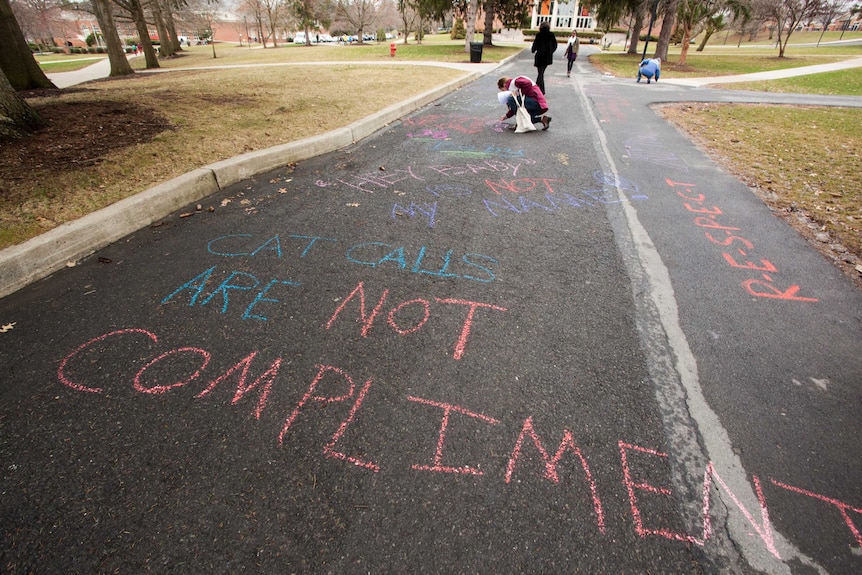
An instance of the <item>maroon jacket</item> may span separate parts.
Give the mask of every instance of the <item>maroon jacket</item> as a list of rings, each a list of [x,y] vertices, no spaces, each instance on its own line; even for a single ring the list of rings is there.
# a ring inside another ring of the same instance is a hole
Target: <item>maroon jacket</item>
[[[523,76],[519,76],[509,81],[509,83],[504,89],[511,91],[516,87],[524,95],[534,99],[539,106],[542,114],[548,112],[548,106],[544,95],[539,87],[529,78]],[[509,118],[515,114],[510,108],[505,116]]]

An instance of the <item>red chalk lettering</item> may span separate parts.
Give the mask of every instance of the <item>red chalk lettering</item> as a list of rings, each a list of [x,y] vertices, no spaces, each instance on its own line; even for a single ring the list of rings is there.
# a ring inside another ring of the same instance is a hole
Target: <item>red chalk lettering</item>
[[[768,272],[778,272],[777,268],[767,260],[764,259],[760,260],[762,267],[757,265],[750,261],[748,261],[741,263],[736,262],[731,255],[726,252],[722,254],[725,260],[733,267],[745,269],[749,269]]]
[[[721,215],[723,212],[717,206],[713,206],[712,209],[700,208],[692,208],[688,202],[684,202],[683,204],[690,212],[697,213],[703,213],[715,215]]]
[[[90,340],[65,357],[60,363],[57,374],[61,383],[66,386],[77,391],[92,393],[103,393],[103,388],[90,387],[71,381],[66,374],[66,369],[69,362],[80,353],[95,344],[114,336],[130,334],[143,334],[150,338],[154,344],[158,342],[157,336],[151,332],[142,329],[134,328],[113,331]]]
[[[382,309],[388,294],[388,289],[384,289],[379,301],[372,311],[370,315],[366,315],[364,284],[360,281],[358,285],[336,310],[324,328],[329,330],[337,317],[345,308],[350,301],[358,295],[360,307],[359,311],[360,315],[358,320],[362,325],[361,334],[363,338],[367,337],[370,332],[376,317]]]
[[[518,193],[518,190],[513,186],[512,182],[507,182],[501,179],[500,183],[490,181],[486,179],[485,183],[492,191],[501,196],[503,191],[508,191],[514,193]]]
[[[501,179],[499,184],[489,180],[485,180],[486,185],[493,191],[501,196],[501,190],[507,191],[518,194],[535,190],[539,185],[543,185],[548,193],[555,193],[550,183],[565,181],[560,179],[542,178],[523,178],[506,181],[505,179]]]
[[[419,298],[400,304],[389,312],[388,322],[395,332],[401,335],[406,335],[419,330],[425,325],[430,317],[430,307],[427,300]],[[366,313],[364,282],[360,282],[350,295],[342,302],[325,325],[325,329],[329,330],[350,301],[357,297],[359,298],[359,317],[357,321],[362,325],[361,332],[362,337],[367,337],[383,307],[388,294],[388,289],[384,291],[377,304],[370,313]],[[466,344],[471,332],[476,311],[479,308],[487,308],[499,311],[507,311],[507,309],[493,304],[454,299],[447,299],[435,298],[438,303],[463,305],[468,307],[467,315],[462,326],[461,331],[453,352],[453,358],[457,360],[461,359],[465,352]],[[426,309],[423,317],[414,327],[402,327],[395,320],[395,316],[405,305],[420,304]]]
[[[682,186],[680,187],[692,188],[697,186],[694,184],[675,182],[671,180],[668,178],[667,180],[666,178],[666,183],[671,187],[677,187]]]
[[[784,489],[810,497],[830,504],[836,507],[854,537],[857,546],[862,547],[862,535],[851,519],[847,512],[851,511],[858,514],[862,514],[862,509],[854,507],[835,499],[828,497],[803,489],[785,484],[774,479],[770,478],[770,481],[775,485]]]
[[[340,440],[346,431],[347,427],[353,422],[354,418],[362,403],[371,385],[373,380],[369,378],[360,391],[347,417],[341,424],[336,432],[332,437],[330,441],[324,448],[324,453],[326,456],[350,462],[358,466],[366,468],[378,473],[381,468],[377,464],[363,460],[357,457],[347,455],[341,452],[333,450],[335,446]]]
[[[714,477],[719,485],[730,497],[733,502],[740,510],[763,541],[766,547],[776,558],[781,559],[774,543],[774,538],[765,499],[762,491],[762,487],[759,478],[755,475],[751,476],[753,481],[759,503],[761,518],[761,523],[759,524],[755,521],[751,514],[739,500],[737,496],[728,487],[718,474],[715,469],[711,461],[708,466],[707,473],[710,477]],[[707,486],[705,483],[705,490]]]
[[[572,452],[578,457],[590,488],[593,506],[600,532],[604,534],[605,528],[603,510],[597,491],[597,487],[589,466],[579,447],[575,443],[572,434],[568,429],[564,430],[563,437],[553,458],[551,458],[534,429],[532,422],[532,415],[525,421],[508,463],[505,482],[509,484],[517,461],[520,456],[524,438],[528,433],[534,445],[540,453],[545,464],[545,477],[555,483],[559,482],[557,471],[557,466],[562,457],[567,450]]]
[[[707,217],[698,217],[693,220],[696,226],[714,229],[727,230],[733,231],[737,231],[741,228],[723,226],[719,224],[712,219]]]
[[[499,306],[484,303],[453,299],[443,299],[437,298],[438,302],[446,304],[468,305],[469,309],[453,354],[453,358],[457,360],[462,358],[471,329],[474,315],[477,308],[487,308],[499,311],[507,311],[507,309]]]
[[[796,301],[815,302],[820,301],[816,298],[804,297],[797,295],[801,288],[797,285],[793,285],[783,292],[769,283],[755,279],[750,279],[742,282],[743,286],[752,296]],[[765,291],[758,289],[758,286],[762,287]]]
[[[331,366],[318,365],[318,372],[305,394],[296,406],[291,414],[287,419],[278,437],[278,445],[282,446],[284,437],[294,422],[300,411],[310,399],[326,403],[331,403],[345,401],[353,396],[355,388],[355,384],[348,374],[341,369]],[[338,375],[348,384],[348,390],[344,395],[333,397],[328,397],[315,395],[316,389],[324,377],[329,371]]]
[[[716,244],[724,246],[728,246],[735,241],[742,242],[745,247],[750,250],[754,249],[754,245],[747,240],[739,236],[731,235],[721,240],[716,240],[709,232],[705,232],[705,236],[706,236],[708,240]]]
[[[668,488],[654,486],[648,483],[642,482],[637,483],[633,480],[628,460],[628,452],[633,451],[658,457],[667,458],[667,454],[650,449],[628,444],[620,440],[618,443],[620,451],[625,485],[628,493],[636,533],[642,538],[652,535],[663,537],[667,539],[692,543],[702,546],[704,541],[682,532],[666,529],[654,529],[645,527],[638,505],[636,490],[667,496],[672,496],[672,492]],[[704,540],[708,537],[708,525],[705,521],[704,532]]]
[[[205,369],[211,359],[211,354],[205,350],[199,348],[187,347],[183,347],[166,352],[160,355],[141,368],[134,378],[134,389],[140,392],[150,394],[162,394],[174,388],[184,386],[199,377],[203,369]],[[158,385],[147,387],[140,381],[144,372],[156,364],[172,356],[181,354],[184,353],[192,353],[203,357],[201,366],[187,378],[167,385]]]
[[[677,191],[677,195],[684,199],[698,203],[702,203],[705,199],[705,195],[699,193],[697,197],[691,197],[686,195],[682,192]],[[689,192],[692,190],[687,190],[685,191]]]
[[[472,412],[464,408],[450,404],[440,403],[425,399],[408,396],[407,400],[439,408],[444,410],[437,442],[433,465],[423,465],[413,464],[412,469],[419,470],[441,472],[445,473],[466,474],[481,476],[485,473],[478,468],[467,466],[455,467],[443,465],[443,448],[445,441],[445,437],[449,422],[450,413],[454,412],[484,421],[492,425],[496,425],[500,422],[493,418],[480,414]]]
[[[273,382],[279,370],[283,358],[277,358],[264,373],[257,377],[251,384],[247,384],[248,375],[251,364],[258,352],[254,351],[218,377],[210,382],[206,388],[197,394],[197,398],[203,397],[210,393],[217,385],[231,377],[234,373],[239,372],[239,379],[235,393],[231,403],[234,405],[239,401],[249,392],[262,385],[259,399],[254,414],[256,419],[260,418],[261,413],[266,406]]]
[[[388,321],[389,325],[400,335],[406,335],[417,331],[422,328],[430,317],[430,305],[428,301],[423,299],[416,299],[404,302],[403,302],[394,308],[389,312]],[[414,326],[407,328],[403,328],[398,325],[395,320],[395,316],[403,307],[414,304],[419,304],[423,306],[424,310],[423,318]]]

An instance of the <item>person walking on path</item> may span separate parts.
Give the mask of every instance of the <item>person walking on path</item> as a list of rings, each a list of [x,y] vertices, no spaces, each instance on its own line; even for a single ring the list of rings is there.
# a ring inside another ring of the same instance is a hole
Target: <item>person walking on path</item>
[[[544,74],[546,67],[552,64],[552,55],[557,48],[557,41],[555,36],[550,30],[550,24],[547,22],[541,22],[539,31],[533,42],[531,50],[535,55],[534,64],[538,71],[536,83],[543,94],[546,94],[544,79]]]
[[[519,76],[514,79],[504,76],[498,80],[498,88],[500,92],[500,101],[508,107],[507,113],[499,121],[503,121],[515,116],[518,105],[514,97],[521,94],[524,98],[524,106],[530,114],[533,124],[539,123],[543,124],[543,130],[547,130],[551,120],[550,116],[544,115],[548,110],[547,101],[536,83],[524,76]]]
[[[654,58],[652,59],[644,59],[639,65],[637,77],[637,83],[641,81],[642,76],[647,77],[647,83],[649,84],[653,78],[658,82],[660,75],[660,70],[661,58]]]
[[[573,65],[577,58],[579,49],[579,41],[576,30],[573,30],[569,39],[568,39],[565,53],[567,60],[567,77],[570,77]]]

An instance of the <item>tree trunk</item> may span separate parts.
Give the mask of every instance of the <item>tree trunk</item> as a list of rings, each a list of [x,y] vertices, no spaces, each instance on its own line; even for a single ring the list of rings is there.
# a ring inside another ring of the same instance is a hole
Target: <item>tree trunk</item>
[[[470,43],[474,40],[475,23],[478,6],[478,0],[468,0],[465,18],[466,37],[465,38],[465,51],[469,53],[470,51]]]
[[[685,65],[687,56],[689,49],[691,37],[691,29],[686,26],[683,33],[681,50],[680,57],[678,64],[681,66]]]
[[[56,88],[41,69],[30,51],[19,25],[12,11],[9,0],[0,0],[0,68],[3,72],[8,83],[15,90],[23,90],[39,88]]]
[[[679,4],[679,0],[670,0],[665,8],[662,26],[654,57],[661,58],[662,62],[666,62],[670,42],[670,38],[673,31],[675,19]]]
[[[160,42],[159,54],[163,57],[170,57],[175,55],[175,42],[170,36],[165,24],[159,0],[150,2],[150,10],[159,36]]]
[[[112,14],[112,7],[108,0],[91,0],[92,6],[106,45],[111,70],[109,76],[114,77],[130,75],[133,71],[123,48]]]
[[[644,10],[642,6],[637,11],[635,15],[635,19],[630,31],[631,35],[629,46],[627,54],[631,55],[635,55],[639,54],[637,46],[639,41],[639,37],[644,24]]]
[[[173,13],[173,9],[170,2],[164,2],[162,6],[163,17],[165,18],[165,22],[169,36],[172,40],[175,48],[175,52],[179,52],[183,51],[182,45],[179,41],[176,29],[175,19]]]
[[[130,0],[126,3],[121,0],[113,0],[119,5],[129,12],[134,22],[145,57],[146,69],[151,69],[160,68],[158,61],[149,33],[148,27],[140,0]]]
[[[14,89],[1,69],[0,72],[0,140],[22,137],[38,129],[44,125],[43,119],[26,102]]]
[[[493,38],[493,27],[496,11],[497,2],[492,0],[486,3],[485,10],[483,44],[489,46],[493,44],[492,40]]]
[[[707,30],[704,32],[704,36],[700,44],[696,50],[698,52],[703,52],[707,43],[713,34],[714,32],[711,30]]]

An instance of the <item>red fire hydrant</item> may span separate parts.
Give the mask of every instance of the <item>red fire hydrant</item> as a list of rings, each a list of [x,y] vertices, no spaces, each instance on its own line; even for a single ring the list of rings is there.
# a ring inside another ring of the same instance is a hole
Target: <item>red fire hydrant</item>
[[[393,42],[391,43],[390,44],[390,54],[393,58],[396,54],[396,44],[397,43]]]

